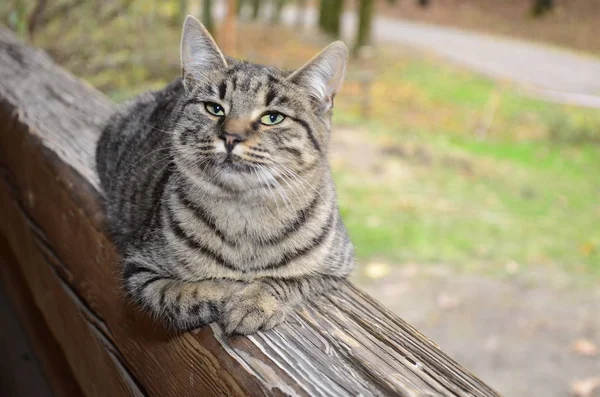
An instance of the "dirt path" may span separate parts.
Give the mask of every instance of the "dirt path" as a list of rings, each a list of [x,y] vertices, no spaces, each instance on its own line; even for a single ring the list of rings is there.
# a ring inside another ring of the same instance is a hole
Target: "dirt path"
[[[377,40],[399,42],[431,51],[476,71],[498,78],[510,80],[551,99],[561,99],[600,107],[600,59],[580,55],[576,53],[538,44],[495,36],[469,32],[451,28],[383,18],[378,18],[374,26],[374,34]]]
[[[389,273],[377,279],[357,275],[356,281],[365,290],[440,345],[443,350],[507,397],[554,397],[571,396],[578,387],[573,383],[589,381],[600,376],[600,352],[593,352],[593,347],[600,348],[600,290],[588,288],[580,288],[568,282],[540,282],[540,275],[502,280],[470,275],[460,275],[442,267],[411,265],[389,268]],[[587,397],[600,396],[599,387]]]
[[[373,35],[376,42],[396,43],[407,45],[439,55],[480,73],[514,82],[530,93],[557,102],[600,108],[600,59],[541,44],[466,31],[458,29],[377,16],[373,25]],[[354,12],[347,12],[343,15],[342,26],[343,34],[349,44],[353,41],[356,18]],[[283,13],[284,22],[291,25],[297,21],[296,10],[290,6]],[[305,19],[307,26],[315,26],[316,16],[315,10],[309,10]],[[268,16],[269,10],[264,11]]]

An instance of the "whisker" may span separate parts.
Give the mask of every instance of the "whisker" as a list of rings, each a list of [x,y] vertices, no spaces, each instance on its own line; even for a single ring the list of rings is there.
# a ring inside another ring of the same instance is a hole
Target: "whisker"
[[[147,157],[155,153],[157,153],[165,150],[169,150],[172,148],[168,147],[164,147],[166,148],[161,148],[150,152],[143,156],[131,165],[125,172],[125,174],[129,173],[133,167]]]
[[[195,168],[196,167],[200,168],[204,165],[210,161],[210,158],[200,158],[193,161],[193,162],[190,166],[191,168]]]
[[[275,172],[278,176],[280,176],[283,181],[285,181],[286,184],[289,189],[293,191],[294,190],[291,184],[290,185],[290,180],[283,175],[280,170],[274,167],[271,167],[271,171]],[[281,188],[282,192],[283,190],[287,198],[288,198],[288,203],[291,208],[291,204],[288,197],[286,192],[283,187],[280,183],[278,183]]]
[[[307,185],[309,187],[315,191],[315,193],[319,195],[319,197],[323,198],[319,191],[311,184],[302,177],[292,170],[285,166],[281,164],[279,164],[283,171],[300,182]]]
[[[265,170],[265,167],[260,167],[261,171],[271,180],[275,183],[274,190],[278,193],[281,198],[283,203],[284,203],[286,209],[289,209],[291,206],[289,199],[286,193],[281,185],[272,174],[268,173],[268,170]]]
[[[153,167],[161,163],[162,162],[167,161],[167,163],[171,162],[172,160],[172,156],[170,155],[166,157],[160,159],[131,176],[134,177],[134,178]]]
[[[301,186],[294,180],[289,177],[288,175],[284,174],[282,170],[278,168],[275,164],[271,164],[271,169],[277,173],[277,175],[281,177],[281,179],[285,181],[290,190],[294,190],[295,186],[296,189],[301,190]],[[290,182],[295,183],[293,188]]]
[[[169,131],[163,130],[153,125],[146,123],[144,123],[144,126],[149,127],[160,132],[162,132],[166,134],[171,134],[172,132],[173,131]]]
[[[256,167],[257,173],[260,177],[261,182],[265,184],[272,198],[276,205],[278,210],[279,210],[279,206],[278,201],[274,193],[270,183],[267,178],[262,169],[258,167]],[[263,181],[263,176],[265,177],[264,182]]]
[[[263,213],[266,212],[273,218],[275,218],[274,214],[273,213],[269,207],[265,205],[261,205],[260,207]],[[256,176],[259,181],[259,184],[262,186],[264,183],[261,178],[256,167],[252,167],[252,171]]]

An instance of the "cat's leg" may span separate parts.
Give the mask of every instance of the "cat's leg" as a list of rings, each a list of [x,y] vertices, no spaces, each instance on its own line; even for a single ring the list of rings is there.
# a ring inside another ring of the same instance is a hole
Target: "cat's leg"
[[[156,318],[162,321],[168,328],[183,332],[198,328],[218,319],[223,311],[223,306],[233,293],[240,290],[246,284],[226,279],[210,279],[192,282],[181,280],[167,273],[159,266],[147,260],[141,260],[137,258],[125,258],[123,272],[124,283],[127,294],[135,301]]]
[[[310,276],[287,279],[265,278],[254,281],[235,294],[226,302],[220,322],[226,334],[250,334],[260,330],[270,329],[285,320],[286,315],[302,302],[315,297],[326,292],[330,292],[339,286],[345,277],[324,276]]]

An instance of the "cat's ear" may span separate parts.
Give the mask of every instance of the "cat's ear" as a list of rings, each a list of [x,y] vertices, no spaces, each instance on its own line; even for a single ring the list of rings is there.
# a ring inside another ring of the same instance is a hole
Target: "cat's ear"
[[[336,41],[328,46],[303,66],[287,78],[303,87],[310,93],[310,95],[318,101],[320,105],[324,105],[326,110],[332,107],[335,94],[339,91],[344,77],[348,58],[348,50],[345,44],[340,41]]]
[[[225,58],[212,37],[205,27],[195,17],[188,15],[184,21],[181,43],[181,55],[182,75],[184,82],[188,79],[202,80],[208,71],[221,68],[227,67],[227,63]]]

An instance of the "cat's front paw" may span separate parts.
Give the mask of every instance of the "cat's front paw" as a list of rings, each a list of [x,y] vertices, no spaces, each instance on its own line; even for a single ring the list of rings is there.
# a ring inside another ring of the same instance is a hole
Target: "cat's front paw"
[[[239,334],[246,335],[254,333],[260,330],[267,330],[283,322],[289,309],[285,303],[280,301],[272,295],[271,289],[263,283],[258,282],[249,285],[241,291],[233,295],[230,300],[226,303],[221,321],[222,328],[229,335]]]

